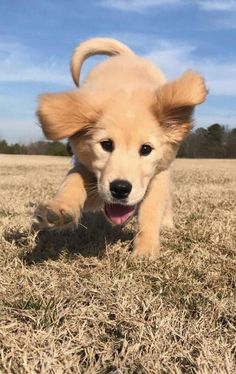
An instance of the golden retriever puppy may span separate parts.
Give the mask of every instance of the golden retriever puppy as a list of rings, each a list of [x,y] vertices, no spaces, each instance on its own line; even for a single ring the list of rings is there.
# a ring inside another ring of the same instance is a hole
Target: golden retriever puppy
[[[79,88],[68,92],[45,94],[40,97],[37,114],[46,138],[54,140],[69,138],[76,161],[74,167],[69,172],[57,195],[53,200],[40,205],[34,214],[39,228],[65,228],[77,224],[83,211],[103,210],[106,217],[113,225],[124,225],[137,211],[139,227],[135,242],[134,255],[155,257],[159,254],[161,225],[166,223],[170,228],[173,224],[169,181],[170,177],[169,168],[176,155],[180,143],[192,127],[192,118],[195,106],[203,102],[208,94],[202,77],[194,71],[188,71],[174,81],[167,82],[162,72],[152,63],[137,55],[125,45],[113,39],[101,38],[94,38],[83,43],[75,49],[71,62],[71,70],[74,81]],[[84,83],[80,86],[80,70],[85,59],[95,54],[105,54],[111,56],[91,70]]]

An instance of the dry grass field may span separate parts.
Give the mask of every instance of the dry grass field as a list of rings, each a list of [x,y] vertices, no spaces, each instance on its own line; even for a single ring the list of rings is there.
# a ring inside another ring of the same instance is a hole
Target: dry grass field
[[[176,230],[172,232],[163,231],[161,256],[157,261],[135,260],[130,255],[135,224],[135,218],[128,227],[111,229],[101,215],[84,217],[79,229],[73,232],[42,232],[38,234],[30,232],[31,216],[36,204],[53,196],[69,167],[69,159],[65,158],[33,156],[0,156],[0,373],[29,374],[95,373],[104,374],[194,374],[226,374],[236,373],[236,253],[235,244],[236,160],[177,160],[173,167],[173,186]]]

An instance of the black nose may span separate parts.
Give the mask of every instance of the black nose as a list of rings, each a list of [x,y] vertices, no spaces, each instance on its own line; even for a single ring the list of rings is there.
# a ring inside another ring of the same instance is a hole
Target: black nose
[[[113,197],[117,199],[122,199],[127,198],[130,193],[132,189],[132,187],[131,183],[125,180],[121,180],[117,179],[110,183],[110,190]]]

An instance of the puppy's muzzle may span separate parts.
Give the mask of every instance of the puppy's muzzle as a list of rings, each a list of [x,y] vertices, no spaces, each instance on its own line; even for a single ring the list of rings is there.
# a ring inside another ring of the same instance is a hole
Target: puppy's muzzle
[[[113,198],[118,199],[118,200],[127,198],[129,195],[132,189],[132,186],[130,182],[126,180],[124,180],[116,179],[110,183],[110,191]]]

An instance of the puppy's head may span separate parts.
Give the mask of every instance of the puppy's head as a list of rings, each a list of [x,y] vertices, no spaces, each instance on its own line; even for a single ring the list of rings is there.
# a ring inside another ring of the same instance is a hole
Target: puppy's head
[[[43,95],[40,100],[38,116],[45,134],[49,139],[57,140],[69,137],[73,150],[80,162],[96,175],[97,182],[97,189],[104,202],[104,210],[109,219],[116,224],[122,224],[133,215],[136,207],[142,200],[154,175],[167,168],[175,157],[179,144],[192,127],[192,117],[195,106],[205,100],[207,93],[202,77],[194,72],[188,72],[175,81],[164,84],[155,91],[148,88],[130,91],[122,90],[111,92],[87,92],[84,88],[72,92],[56,94]]]

